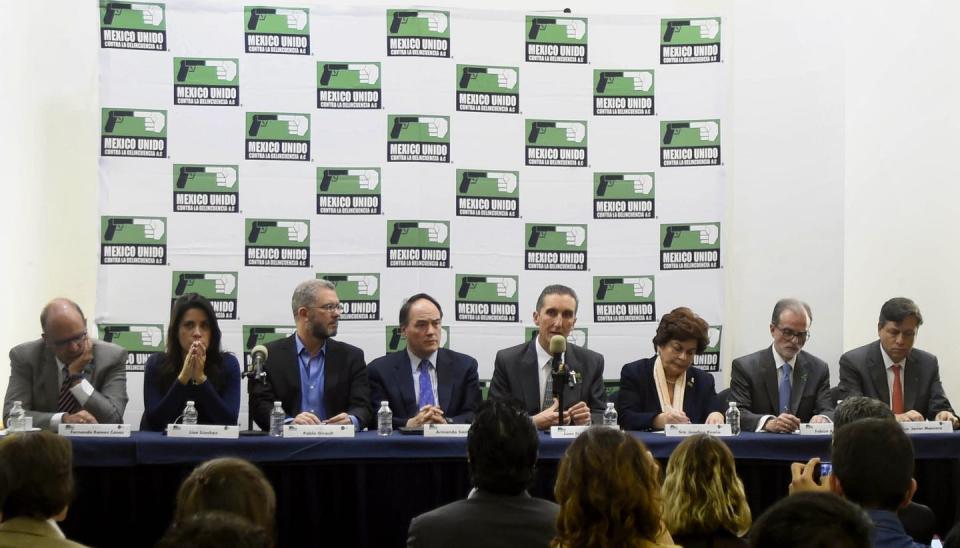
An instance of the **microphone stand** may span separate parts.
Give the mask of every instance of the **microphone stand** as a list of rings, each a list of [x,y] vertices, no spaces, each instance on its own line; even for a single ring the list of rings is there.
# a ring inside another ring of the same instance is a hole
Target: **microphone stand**
[[[569,373],[565,365],[560,360],[560,354],[554,356],[552,367],[553,387],[554,396],[558,402],[558,424],[562,426],[564,423],[564,409],[563,388],[568,382]]]
[[[268,432],[253,429],[252,406],[253,383],[262,383],[264,387],[268,385],[266,378],[266,372],[254,367],[251,360],[251,364],[246,368],[242,374],[248,381],[247,387],[248,399],[247,405],[248,409],[248,414],[247,429],[241,433],[241,435],[250,436],[258,436],[267,435]]]

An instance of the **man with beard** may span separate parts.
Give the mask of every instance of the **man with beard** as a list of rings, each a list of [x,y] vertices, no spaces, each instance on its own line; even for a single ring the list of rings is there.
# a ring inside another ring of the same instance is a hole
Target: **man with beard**
[[[267,375],[265,383],[254,383],[251,393],[251,412],[255,421],[261,429],[268,430],[274,401],[280,401],[287,416],[286,422],[296,424],[352,424],[358,429],[369,423],[372,417],[366,364],[362,349],[332,339],[336,334],[342,306],[336,294],[334,283],[321,279],[310,279],[298,285],[292,296],[292,309],[296,324],[296,331],[291,337],[266,344],[269,356],[263,368]]]

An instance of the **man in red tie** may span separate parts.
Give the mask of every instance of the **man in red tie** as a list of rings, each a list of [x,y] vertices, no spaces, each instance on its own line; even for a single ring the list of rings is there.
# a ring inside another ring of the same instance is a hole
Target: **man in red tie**
[[[843,398],[862,395],[875,398],[889,405],[899,421],[943,420],[952,422],[955,429],[960,426],[960,422],[954,412],[941,384],[937,358],[932,354],[913,347],[919,328],[923,321],[919,308],[912,300],[905,298],[893,298],[886,302],[881,309],[878,325],[879,340],[845,353],[840,360],[840,392]]]

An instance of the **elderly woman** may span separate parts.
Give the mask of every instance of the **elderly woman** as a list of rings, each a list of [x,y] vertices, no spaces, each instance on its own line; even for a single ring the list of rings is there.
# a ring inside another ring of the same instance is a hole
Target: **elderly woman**
[[[622,431],[596,426],[579,435],[569,447],[560,464],[555,489],[555,498],[560,507],[557,523],[557,533],[551,544],[551,548],[647,548],[674,545],[662,520],[662,502],[658,478],[659,470],[657,463],[639,440]]]
[[[713,376],[691,366],[695,355],[702,353],[709,344],[708,324],[688,308],[680,307],[663,316],[653,340],[657,355],[627,364],[622,367],[618,402],[619,422],[626,430],[663,430],[666,424],[685,423],[723,424],[722,403],[717,398]]]
[[[670,457],[662,490],[664,502],[664,521],[675,542],[687,548],[707,547],[720,548],[747,547],[748,543],[740,537],[749,530],[751,523],[751,513],[745,497],[743,485],[736,472],[734,458],[729,448],[719,438],[701,434],[687,438],[676,447]]]
[[[187,401],[194,401],[200,424],[237,425],[240,404],[240,368],[237,359],[231,354],[221,351],[221,332],[212,306],[206,298],[194,293],[188,293],[177,299],[173,306],[167,336],[165,352],[152,355],[145,364],[144,385],[144,410],[140,430],[163,431],[167,424],[175,422],[183,411]]]

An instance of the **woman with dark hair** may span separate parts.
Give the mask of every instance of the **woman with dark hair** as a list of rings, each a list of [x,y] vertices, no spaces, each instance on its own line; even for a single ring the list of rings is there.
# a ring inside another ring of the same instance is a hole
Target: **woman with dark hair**
[[[221,351],[221,332],[213,308],[207,299],[195,293],[188,293],[177,299],[173,306],[167,336],[165,353],[152,355],[145,364],[144,387],[144,410],[140,430],[163,431],[167,425],[176,421],[183,411],[187,401],[195,401],[199,424],[237,425],[240,401],[240,370],[238,361],[232,354]]]
[[[560,462],[555,488],[555,498],[561,509],[556,522],[557,533],[551,544],[551,548],[640,548],[672,546],[673,542],[662,521],[662,504],[657,464],[642,442],[624,432],[595,425],[575,439]]]
[[[733,454],[720,439],[704,434],[700,434],[687,438],[675,448],[669,459],[662,490],[664,502],[664,521],[676,543],[688,548],[735,548],[748,546],[747,540],[739,538],[749,530],[751,523],[751,512],[746,500],[743,484],[736,472]]]
[[[622,367],[618,402],[619,422],[626,430],[663,430],[666,424],[693,423],[723,424],[722,404],[718,400],[712,375],[691,366],[695,355],[702,353],[709,344],[709,325],[687,307],[680,307],[663,316],[652,341],[657,354],[628,364]]]

